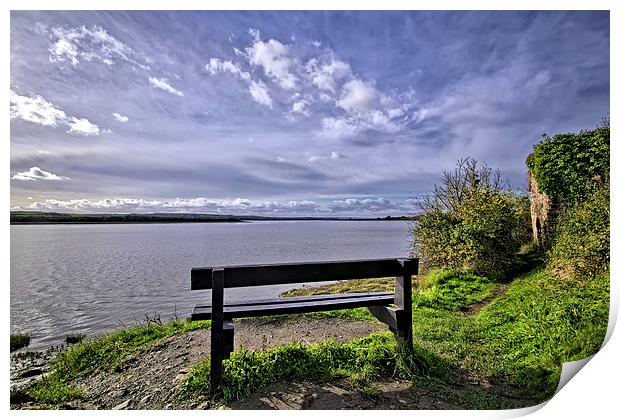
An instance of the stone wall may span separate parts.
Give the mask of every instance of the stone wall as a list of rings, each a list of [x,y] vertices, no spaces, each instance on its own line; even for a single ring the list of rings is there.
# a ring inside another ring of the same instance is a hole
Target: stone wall
[[[534,176],[529,171],[528,173],[531,217],[532,222],[533,238],[539,249],[543,250],[547,249],[556,218],[560,211],[561,205],[558,203],[554,203],[552,199],[547,194],[540,190],[537,182]]]

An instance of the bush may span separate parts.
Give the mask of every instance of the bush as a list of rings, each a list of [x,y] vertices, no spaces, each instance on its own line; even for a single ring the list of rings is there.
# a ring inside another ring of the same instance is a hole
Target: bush
[[[453,172],[445,172],[440,186],[435,186],[434,194],[422,204],[422,213],[411,227],[413,253],[421,259],[423,270],[446,267],[458,270],[466,270],[476,274],[497,278],[505,274],[510,267],[514,257],[521,245],[529,241],[529,206],[527,198],[514,195],[501,180],[499,172],[493,172],[486,166],[479,168],[475,160],[466,159],[458,162],[457,167]]]
[[[31,337],[29,335],[21,334],[14,334],[16,335],[11,334],[10,337],[10,350],[11,352],[21,348],[26,347],[30,344]]]
[[[584,130],[577,134],[573,133],[561,134],[552,137],[545,136],[534,148],[534,152],[527,158],[527,165],[535,177],[541,190],[550,196],[554,201],[566,204],[572,204],[586,198],[596,186],[597,182],[604,183],[609,179],[610,161],[610,128],[607,121],[604,126],[591,130]]]
[[[589,277],[604,273],[609,270],[610,254],[610,195],[609,184],[605,184],[586,199],[568,208],[559,216],[556,227],[556,235],[548,256],[548,268],[554,272],[564,277]]]

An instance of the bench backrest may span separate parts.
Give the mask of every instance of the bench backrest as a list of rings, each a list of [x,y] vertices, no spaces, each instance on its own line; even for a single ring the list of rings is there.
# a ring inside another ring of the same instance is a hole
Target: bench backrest
[[[416,275],[418,271],[418,259],[377,259],[373,260],[340,261],[254,265],[244,265],[217,267],[191,268],[191,290],[212,289],[212,274],[214,269],[222,269],[224,273],[224,287],[239,287],[328,281],[400,276],[407,275]]]

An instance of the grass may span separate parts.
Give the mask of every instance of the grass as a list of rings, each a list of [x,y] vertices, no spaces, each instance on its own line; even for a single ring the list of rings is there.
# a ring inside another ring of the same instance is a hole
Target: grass
[[[244,399],[257,389],[284,379],[330,379],[336,377],[345,377],[362,389],[368,388],[368,381],[381,377],[390,376],[410,379],[415,371],[421,371],[426,364],[423,353],[407,351],[388,331],[343,343],[329,340],[309,345],[305,345],[298,342],[263,351],[252,351],[240,350],[232,353],[230,359],[224,361],[223,367],[224,371],[220,397],[223,402]],[[206,359],[192,369],[184,383],[185,391],[191,394],[209,395],[209,383],[210,360]]]
[[[30,344],[31,337],[29,335],[23,334],[11,334],[10,337],[10,351],[12,352],[21,348],[26,347]]]
[[[421,278],[413,299],[413,319],[414,349],[404,349],[390,332],[379,333],[345,343],[329,341],[307,345],[294,343],[263,351],[236,350],[224,364],[223,386],[219,399],[225,401],[244,399],[257,389],[280,380],[346,378],[364,394],[377,397],[372,381],[379,378],[396,377],[412,381],[413,392],[420,388],[459,407],[474,409],[510,408],[542,402],[552,395],[558,382],[562,363],[592,355],[600,346],[606,333],[609,301],[609,274],[578,280],[561,278],[539,268],[514,279],[503,295],[495,299],[473,316],[464,315],[463,308],[488,300],[498,285],[485,278],[451,270],[434,271]],[[209,327],[209,321],[191,322],[173,321],[167,324],[151,320],[142,325],[120,330],[108,336],[86,339],[60,354],[53,360],[50,374],[25,392],[10,393],[12,400],[32,400],[45,404],[57,404],[81,397],[80,390],[71,386],[73,380],[101,371],[121,369],[130,356],[155,341],[179,333]],[[205,395],[209,394],[209,358],[191,369],[184,383],[185,396]],[[311,314],[307,316],[334,316],[368,320],[374,319],[365,308]],[[341,282],[320,288],[321,293],[368,290],[361,280],[347,283]],[[391,288],[392,279],[372,280],[372,288]],[[316,293],[311,289],[299,289],[294,295]],[[471,383],[489,383],[488,389]]]
[[[413,384],[427,387],[447,400],[467,408],[504,408],[518,406],[518,402],[510,401],[468,383],[488,382],[498,394],[510,395],[531,405],[544,401],[552,395],[558,383],[562,363],[591,355],[600,348],[606,332],[609,300],[609,274],[581,280],[560,278],[541,268],[537,268],[515,279],[504,294],[485,307],[475,316],[467,316],[461,312],[463,308],[483,301],[491,296],[498,285],[485,278],[451,270],[434,271],[422,278],[413,300],[413,321],[416,361],[411,378]],[[319,370],[311,355],[315,352],[328,352],[328,348],[321,344],[305,350],[295,349],[305,355],[293,361],[288,359],[293,348],[284,347],[264,352],[234,353],[225,368],[224,400],[243,398],[255,389],[277,380],[301,377],[326,377],[341,375],[354,379],[355,375],[338,364],[321,364]],[[356,291],[362,279],[309,289],[299,289],[286,295],[294,295]],[[207,391],[208,359],[190,374],[187,390],[200,393]],[[365,308],[311,314],[307,316],[335,316],[367,320],[373,319]],[[295,366],[294,370],[265,368],[278,359],[280,365]],[[379,345],[378,336],[372,335],[363,342],[367,345]],[[343,344],[344,354],[351,349]],[[389,284],[383,279],[384,291]],[[246,383],[231,378],[243,378]],[[381,371],[389,376],[391,372]]]
[[[360,293],[365,292],[394,292],[395,279],[393,278],[382,278],[360,279],[341,281],[331,284],[308,288],[291,289],[282,293],[281,296],[286,297],[302,296],[328,294]]]
[[[80,390],[70,385],[73,380],[94,374],[99,371],[110,371],[121,369],[130,356],[156,341],[176,334],[210,327],[210,321],[190,321],[184,322],[177,320],[162,324],[158,319],[150,319],[142,324],[119,330],[109,335],[82,340],[65,351],[58,354],[51,362],[50,373],[25,392],[28,399],[44,404],[57,404],[73,400],[81,396]]]

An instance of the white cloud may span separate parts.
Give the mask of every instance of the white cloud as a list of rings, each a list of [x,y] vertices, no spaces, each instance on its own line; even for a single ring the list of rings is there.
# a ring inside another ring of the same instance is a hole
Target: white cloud
[[[87,118],[78,118],[69,116],[63,111],[58,108],[38,95],[31,97],[19,95],[11,89],[10,94],[10,119],[19,119],[45,126],[56,127],[61,123],[69,126],[68,133],[90,136],[98,135],[109,130],[100,130],[98,126],[92,123]]]
[[[37,153],[42,154],[51,154],[53,153],[49,151],[44,149],[40,149],[42,150],[38,150]]]
[[[296,102],[292,105],[291,112],[293,113],[300,114],[306,116],[310,116],[310,111],[309,113],[308,107],[311,103],[307,100],[303,99],[301,100]]]
[[[254,38],[254,44],[245,50],[250,62],[252,65],[262,67],[265,75],[269,77],[282,88],[289,90],[295,88],[298,78],[290,70],[295,62],[289,55],[289,50],[287,46],[274,39],[270,39],[267,43],[260,40],[260,32],[254,29],[250,29],[250,33]]]
[[[49,58],[51,62],[68,62],[75,67],[82,61],[98,61],[110,66],[114,65],[119,60],[131,63],[137,65],[143,69],[148,69],[148,66],[140,63],[132,49],[128,46],[111,35],[100,26],[94,25],[90,27],[85,26],[75,27],[57,26],[52,28],[48,31],[51,42],[48,48],[49,54]]]
[[[129,121],[129,118],[118,113],[114,113],[112,114],[115,119],[116,120],[124,123]]]
[[[357,199],[351,198],[343,200],[335,200],[328,206],[331,211],[336,212],[378,212],[393,211],[406,212],[410,210],[408,207],[403,205],[403,203],[395,202],[382,197],[377,198]]]
[[[67,123],[70,128],[67,132],[73,134],[79,134],[87,136],[95,136],[100,134],[101,132],[98,126],[92,123],[85,118],[80,118],[72,117]]]
[[[241,70],[238,65],[233,63],[230,61],[224,61],[218,58],[211,58],[205,66],[206,71],[213,75],[224,72],[228,72],[241,79],[249,82],[251,78],[249,73]]]
[[[342,118],[327,117],[322,119],[321,124],[321,130],[317,134],[321,137],[329,139],[337,139],[346,137],[350,137],[356,134],[360,131],[360,127],[353,121]]]
[[[174,95],[182,97],[184,96],[184,93],[176,89],[172,86],[169,83],[166,78],[161,78],[161,79],[153,77],[149,77],[149,81],[151,85],[157,88],[167,92]]]
[[[331,59],[330,63],[319,64],[318,60],[313,58],[306,64],[305,68],[312,83],[320,89],[334,92],[337,84],[338,80],[342,79],[351,74],[351,70],[349,65],[343,61]]]
[[[273,106],[273,102],[269,94],[265,85],[262,81],[256,82],[252,80],[249,87],[249,91],[253,99],[258,103],[267,107],[272,108]]]
[[[321,42],[317,41],[312,41],[311,43],[315,48],[319,48],[321,46]]]
[[[96,211],[117,212],[140,211],[178,211],[215,212],[229,214],[277,213],[288,212],[314,212],[319,211],[319,206],[316,202],[307,200],[298,201],[294,200],[284,201],[263,201],[251,200],[243,198],[216,200],[202,197],[194,198],[178,198],[171,200],[150,200],[139,198],[107,198],[99,200],[79,199],[65,200],[47,199],[43,201],[38,201],[25,206],[18,206],[18,208],[27,209],[61,210],[76,211]]]
[[[69,177],[59,176],[50,172],[42,170],[38,167],[32,167],[27,171],[19,172],[13,175],[11,179],[25,181],[49,180],[52,181],[66,181],[71,179]]]
[[[22,96],[11,90],[10,93],[10,119],[19,119],[47,126],[56,127],[58,122],[63,122],[67,117],[64,111],[59,109],[45,99],[38,95],[32,97]]]
[[[371,109],[376,105],[380,98],[380,95],[373,85],[367,82],[355,79],[345,84],[343,87],[342,95],[337,103],[337,105],[348,113],[352,114],[365,112]]]
[[[313,155],[308,158],[308,162],[314,162],[322,160],[339,160],[344,158],[346,156],[341,153],[335,151],[331,151],[328,155],[322,156],[324,155]]]
[[[281,162],[286,162],[289,161],[285,158],[281,156],[277,156],[277,161],[283,163]]]

